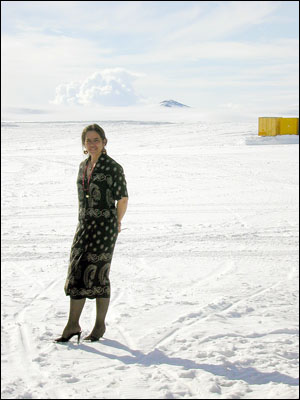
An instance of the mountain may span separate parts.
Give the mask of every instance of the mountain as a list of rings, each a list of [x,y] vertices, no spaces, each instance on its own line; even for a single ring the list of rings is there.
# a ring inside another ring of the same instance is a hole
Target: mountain
[[[165,100],[160,103],[161,106],[168,107],[191,107],[180,103],[173,100]]]

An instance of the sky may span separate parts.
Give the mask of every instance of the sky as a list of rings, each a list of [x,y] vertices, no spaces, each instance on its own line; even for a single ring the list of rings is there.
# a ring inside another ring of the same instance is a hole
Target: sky
[[[299,102],[299,1],[81,1],[1,1],[2,119],[27,115],[31,118],[50,118],[55,110],[68,111],[68,115],[76,117],[78,110],[103,109],[114,107],[126,109],[156,105],[165,100],[172,99],[198,110],[206,109],[216,113],[229,111],[241,113],[252,110],[257,114],[265,112],[298,116]]]

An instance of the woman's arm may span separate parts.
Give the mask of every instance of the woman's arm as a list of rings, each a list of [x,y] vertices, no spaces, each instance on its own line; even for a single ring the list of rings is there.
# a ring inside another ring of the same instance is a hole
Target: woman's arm
[[[121,221],[126,211],[128,202],[128,197],[124,197],[117,201],[117,209],[118,227],[118,232],[121,232]]]

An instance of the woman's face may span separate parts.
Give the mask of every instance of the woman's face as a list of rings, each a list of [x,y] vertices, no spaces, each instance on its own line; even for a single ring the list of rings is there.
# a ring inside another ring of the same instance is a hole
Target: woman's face
[[[93,156],[100,155],[104,146],[103,140],[102,139],[99,134],[95,131],[88,131],[85,138],[85,146],[90,155]]]

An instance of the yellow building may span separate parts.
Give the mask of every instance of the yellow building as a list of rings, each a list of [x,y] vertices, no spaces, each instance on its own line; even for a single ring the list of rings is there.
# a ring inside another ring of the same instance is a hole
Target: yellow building
[[[258,135],[263,136],[289,135],[299,135],[299,118],[294,118],[272,117],[259,117]]]

